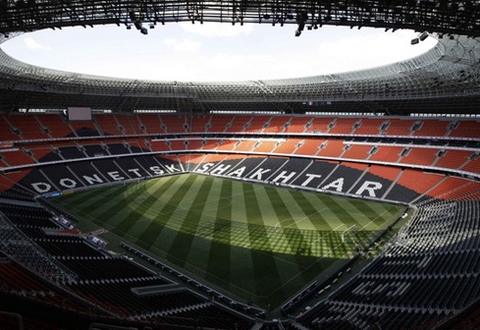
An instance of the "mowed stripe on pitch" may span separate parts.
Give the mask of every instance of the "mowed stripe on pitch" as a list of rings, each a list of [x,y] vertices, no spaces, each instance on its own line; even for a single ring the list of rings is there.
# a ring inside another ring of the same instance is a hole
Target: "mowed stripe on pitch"
[[[311,205],[315,205],[317,210],[322,210],[319,213],[319,217],[320,223],[316,224],[316,229],[321,231],[336,230],[342,230],[341,227],[348,228],[343,223],[342,219],[334,212],[331,210],[332,204],[330,199],[326,199],[326,195],[315,194],[313,193],[305,192],[301,194],[309,201]],[[342,225],[340,228],[339,225]]]
[[[212,242],[212,237],[214,230],[216,210],[218,209],[219,196],[221,188],[221,180],[215,179],[211,177],[205,177],[201,188],[198,192],[203,198],[196,197],[193,201],[190,210],[194,212],[196,220],[194,219],[195,226],[190,229],[194,232],[190,250],[186,257],[187,265],[198,269],[207,276],[218,277],[218,275],[208,274],[207,269],[210,258],[210,253]],[[219,277],[221,279],[228,282],[228,278],[224,279]],[[187,217],[185,221],[191,220]]]
[[[223,219],[231,219],[231,200],[228,196],[232,196],[232,181],[224,180],[216,180],[215,183],[220,183],[220,191],[216,190],[217,207],[215,209],[215,217],[220,220],[217,220],[214,225],[212,235],[212,241],[208,257],[207,266],[207,280],[211,280],[212,274],[216,274],[215,276],[222,279],[228,283],[230,283],[230,266],[231,262],[230,255],[230,247],[231,225],[230,221],[226,221]],[[209,205],[209,216],[214,210],[214,205]],[[223,195],[227,198],[222,198]]]
[[[278,219],[279,229],[281,229],[288,243],[293,256],[295,257],[295,265],[301,265],[304,258],[301,256],[310,256],[312,255],[310,247],[311,245],[311,239],[308,239],[309,230],[302,230],[301,231],[295,219],[307,219],[306,215],[298,210],[298,205],[293,199],[289,198],[290,193],[286,190],[272,189],[267,189],[266,191]],[[290,209],[293,205],[297,205],[297,212],[295,216],[291,214]]]
[[[87,217],[95,217],[96,212],[101,211],[103,206],[107,206],[111,204],[114,197],[119,195],[126,187],[111,187],[116,189],[111,189],[111,190],[107,188],[98,190],[95,191],[97,198],[93,199],[90,192],[84,191],[63,196],[59,197],[59,200],[66,200],[66,205],[74,210],[89,210]]]
[[[230,260],[232,261],[230,265],[230,279],[232,284],[231,289],[236,292],[239,290],[248,292],[252,297],[256,295],[257,291],[255,281],[251,280],[255,277],[254,271],[255,265],[250,249],[244,248],[243,247],[249,244],[250,240],[248,232],[247,215],[247,207],[245,200],[246,199],[245,184],[240,181],[232,181],[232,200],[231,208],[232,220],[236,222],[231,225],[241,224],[243,230],[232,230],[230,236],[230,240],[233,245],[230,249]]]
[[[146,248],[160,248],[167,253],[168,249],[175,239],[183,223],[186,213],[178,210],[179,206],[178,201],[183,199],[186,194],[195,195],[200,186],[194,185],[195,179],[194,177],[182,175],[176,180],[165,190],[158,196],[161,202],[158,201],[149,207],[146,212],[151,213],[155,220],[146,228],[140,228],[143,230],[137,233],[140,242],[141,240]],[[161,235],[166,227],[173,228],[177,230],[168,230],[168,235]],[[186,190],[181,188],[186,184],[192,185],[192,189]],[[148,192],[157,196],[155,189],[151,187]],[[162,189],[163,185],[161,180],[158,184],[158,189]],[[134,226],[132,230],[137,230]]]
[[[293,293],[289,287],[293,287],[297,288],[306,282],[302,273],[305,259],[299,255],[300,247],[305,240],[304,234],[308,231],[303,230],[299,230],[295,219],[307,217],[304,212],[300,211],[296,202],[289,197],[290,193],[287,189],[282,189],[280,194],[280,190],[272,187],[264,187],[266,188],[258,191],[266,194],[265,205],[269,206],[273,212],[273,217],[277,219],[276,224],[272,227],[268,227],[271,231],[268,236],[268,240],[270,245],[281,281],[283,285],[270,294],[280,294],[283,292],[288,295]],[[313,262],[309,259],[308,264]],[[290,290],[287,294],[287,289]]]
[[[250,244],[250,249],[254,266],[254,274],[256,290],[256,295],[260,297],[270,295],[272,287],[281,287],[282,283],[271,251],[259,251],[254,248],[257,244],[261,245],[261,241],[264,240],[267,234],[265,228],[256,192],[252,184],[248,183],[244,185],[245,196],[251,197],[245,207],[247,215]]]
[[[194,197],[187,200],[183,199],[186,203],[193,199],[194,208],[189,208],[185,218],[186,219],[180,229],[172,245],[169,250],[168,254],[175,257],[180,262],[188,263],[187,258],[194,238],[194,234],[200,222],[199,212],[202,210],[208,197],[209,190],[212,184],[212,180],[205,180],[205,177],[197,176],[198,177],[193,177],[195,181],[199,180],[199,184],[190,185],[192,189],[187,189],[188,195],[194,195]]]
[[[128,194],[128,192],[125,192],[125,204],[124,208],[130,210],[131,215],[130,217],[122,218],[118,226],[118,230],[131,241],[136,243],[146,249],[150,248],[152,244],[151,240],[154,236],[152,232],[152,237],[140,237],[150,227],[158,230],[158,213],[165,204],[157,203],[163,191],[165,191],[178,180],[182,178],[178,176],[172,176],[163,178],[155,179],[148,181],[148,185],[145,186],[145,193],[141,198],[137,197],[132,199]],[[157,187],[158,189],[152,191],[152,187]]]

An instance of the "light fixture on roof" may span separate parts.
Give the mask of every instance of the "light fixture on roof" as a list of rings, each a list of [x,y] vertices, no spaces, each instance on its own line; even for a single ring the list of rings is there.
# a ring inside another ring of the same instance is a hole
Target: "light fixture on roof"
[[[139,30],[142,34],[147,35],[148,33],[148,32],[147,28],[143,26],[142,17],[139,17],[134,11],[130,11],[129,14],[130,20],[133,24],[137,30]],[[130,29],[129,26],[130,25],[127,25],[127,29]],[[152,26],[149,27],[152,28]]]
[[[423,32],[419,35],[419,40],[422,41],[424,41],[427,37],[428,39],[429,34],[425,31]]]
[[[135,20],[137,21],[134,21],[134,25],[137,30],[140,30],[143,26],[142,22],[138,21],[140,20]]]
[[[295,30],[295,35],[296,37],[300,36],[303,30],[304,30],[305,24],[308,18],[308,16],[307,12],[297,12],[296,20],[298,25],[298,27],[296,31]]]
[[[424,31],[415,38],[411,40],[411,45],[413,45],[417,44],[421,41],[424,41],[429,36],[428,32]]]

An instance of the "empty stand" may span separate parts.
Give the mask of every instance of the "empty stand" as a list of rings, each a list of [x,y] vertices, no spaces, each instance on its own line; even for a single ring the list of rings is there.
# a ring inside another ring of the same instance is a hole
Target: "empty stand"
[[[202,145],[201,149],[206,150],[214,150],[220,145],[225,145],[227,149],[232,149],[227,147],[230,145],[230,141],[226,140],[212,139],[206,139],[202,141]],[[222,142],[223,140],[223,144]]]
[[[83,149],[79,146],[75,145],[76,146],[66,146],[58,147],[58,149],[64,159],[74,159],[85,158],[88,156],[84,153]]]
[[[172,115],[162,114],[161,116],[160,114],[160,119],[163,125],[162,125],[167,133],[184,133],[190,131],[190,124],[188,121],[186,116]]]
[[[314,117],[311,122],[307,123],[306,128],[307,126],[306,132],[313,133],[325,133],[329,132],[331,121],[332,123],[332,118],[324,117]]]
[[[203,144],[203,140],[199,139],[198,139],[192,138],[194,139],[188,139],[187,141],[188,143],[187,148],[190,150],[197,150],[201,149]]]
[[[0,141],[10,141],[19,140],[21,139],[20,135],[20,131],[10,124],[9,121],[8,117],[4,115],[0,115],[0,128],[1,126],[0,135]]]
[[[171,150],[170,146],[170,142],[166,140],[152,140],[150,143],[150,145],[153,151],[162,151]],[[185,149],[185,146],[183,145],[183,149]],[[178,146],[178,143],[175,145]],[[183,141],[181,142],[183,143]]]
[[[479,192],[480,185],[476,182],[460,178],[452,177],[448,177],[438,185],[428,192],[429,196],[439,199],[450,200],[460,200],[463,198],[468,198],[470,194]]]
[[[462,171],[466,171],[474,173],[480,173],[480,153],[474,153],[476,154],[471,154],[469,157],[469,161],[465,165],[460,168]]]
[[[416,122],[415,120],[399,119],[389,119],[389,121],[385,126],[383,130],[383,132],[387,135],[410,136],[413,132],[413,127]]]
[[[38,162],[53,162],[62,160],[61,156],[52,149],[53,148],[49,145],[33,145],[28,149],[32,152],[32,157]]]
[[[392,162],[394,163],[398,161],[402,152],[404,148],[403,147],[393,146],[382,145],[378,147],[377,147],[375,152],[371,155],[369,159],[373,161],[388,162]]]
[[[226,132],[244,132],[246,127],[247,123],[249,123],[252,118],[252,116],[242,115],[238,115],[233,118],[233,121],[229,122],[228,128],[227,128]]]
[[[403,192],[392,190],[387,198],[392,200],[396,200],[405,202],[409,202],[416,198],[416,197],[425,193],[428,191],[441,181],[445,176],[437,174],[422,172],[418,170],[404,169],[396,184],[407,188],[412,192],[408,195]]]
[[[135,123],[135,119],[134,120],[132,124],[131,118],[137,118],[135,116],[125,115],[117,115],[113,116],[117,123],[119,131],[123,134],[129,135],[134,134],[142,133],[139,127],[138,123]],[[139,132],[136,131],[138,130]]]
[[[48,139],[49,137],[48,133],[37,119],[36,116],[30,115],[16,115],[14,116],[9,116],[8,120],[14,128],[18,129],[20,136],[24,139],[30,140],[39,139]]]
[[[277,144],[277,141],[265,140],[260,140],[256,145],[253,150],[253,151],[263,153],[271,153],[275,148]]]
[[[352,159],[357,159],[364,160],[368,159],[370,155],[370,151],[372,150],[372,146],[370,145],[357,145],[355,144],[351,145],[347,144],[348,148],[342,156],[343,158]]]
[[[329,131],[329,133],[334,134],[351,134],[353,130],[357,127],[354,126],[359,122],[359,118],[337,118],[332,126]]]
[[[279,133],[283,132],[285,128],[287,123],[290,119],[290,117],[282,116],[274,116],[270,118],[270,120],[265,124],[267,125],[264,130],[264,133]]]
[[[381,131],[383,126],[387,120],[383,118],[382,119],[368,118],[362,118],[359,122],[357,126],[354,131],[354,134],[359,135],[379,135]]]
[[[430,166],[433,164],[437,157],[438,149],[428,148],[410,148],[408,154],[401,158],[401,162],[406,164],[410,164]]]
[[[36,116],[39,122],[41,122],[42,126],[46,128],[50,137],[55,138],[62,138],[67,137],[73,135],[73,133],[69,126],[66,123],[65,117],[59,114],[37,114]]]
[[[291,119],[288,125],[285,129],[284,132],[289,133],[303,133],[306,129],[307,124],[311,119],[307,117],[308,118],[303,117],[299,117],[293,116],[295,117],[291,117]]]
[[[173,140],[173,139],[167,142],[171,145],[170,146],[171,150],[184,150],[188,148],[186,142],[187,141],[182,139],[180,140]]]
[[[233,120],[233,116],[223,116],[219,115],[218,116],[214,116],[210,117],[212,118],[209,123],[208,132],[223,132],[227,129],[227,125]]]
[[[304,170],[301,174],[297,176],[293,184],[298,185],[306,186],[310,188],[318,188],[322,182],[329,180],[330,174],[335,170],[339,163],[335,161],[314,160]],[[308,174],[315,174],[315,177],[309,177]]]
[[[330,157],[342,157],[343,154],[345,150],[345,145],[343,140],[334,140],[330,139],[320,146],[320,150],[317,155],[319,156]]]
[[[244,140],[239,140],[234,149],[236,151],[246,151],[244,152],[252,151],[254,147],[257,143],[259,141],[252,139],[246,139]]]
[[[121,127],[117,122],[114,115],[104,114],[94,114],[93,117],[96,124],[101,135],[120,135],[124,134],[124,131],[122,131]]]
[[[106,151],[111,155],[122,155],[131,153],[130,148],[129,150],[129,145],[127,142],[121,143],[110,143],[110,140],[109,143],[104,145]]]
[[[158,114],[147,114],[143,113],[141,114],[137,114],[138,121],[140,124],[140,128],[142,128],[146,133],[151,134],[155,134],[162,133],[166,132],[166,126],[162,124],[162,123]]]
[[[189,125],[191,133],[192,132],[200,132],[198,133],[206,132],[208,131],[210,126],[210,122],[213,117],[209,116],[192,116],[186,121],[190,121]]]
[[[250,121],[247,123],[247,127],[245,128],[245,132],[259,133],[264,132],[264,130],[268,125],[268,123],[271,117],[267,116],[252,116]]]
[[[449,127],[450,125],[450,121],[436,120],[425,120],[421,121],[421,126],[415,131],[413,135],[416,136],[441,137],[445,136],[448,132]]]
[[[329,191],[343,192],[344,193],[349,192],[353,186],[362,175],[367,168],[369,164],[353,163],[347,162],[343,162],[337,166],[334,171],[330,172],[327,179],[322,184],[322,189],[325,189]]]
[[[274,153],[293,154],[299,145],[303,140],[304,139],[296,138],[290,138],[284,141],[279,141],[273,151]]]
[[[28,149],[20,148],[22,149],[13,150],[13,149],[1,152],[0,154],[2,158],[3,161],[9,165],[7,166],[15,166],[34,163],[35,161],[33,157],[32,159],[33,154]]]
[[[101,175],[111,182],[119,181],[123,181],[131,177],[125,172],[116,164],[114,159],[101,159],[99,160],[93,160],[90,162],[92,167],[96,169]]]
[[[450,132],[449,136],[454,137],[463,137],[478,138],[480,135],[480,122],[475,120],[466,121],[462,120],[457,122],[457,124],[454,129]]]
[[[305,139],[301,141],[300,142],[296,151],[295,149],[295,154],[302,155],[307,155],[316,156],[319,151],[321,146],[325,144],[326,144],[326,140],[309,139]]]
[[[67,123],[73,132],[74,132],[75,136],[83,137],[94,136],[99,136],[101,135],[97,129],[93,121],[70,121]]]
[[[84,152],[86,153],[87,157],[100,157],[108,155],[106,148],[104,148],[104,145],[100,145],[94,144],[95,145],[90,144],[87,144],[83,145]]]
[[[223,150],[227,151],[230,150],[234,150],[237,142],[237,140],[233,139],[221,139],[223,140],[219,140],[218,143],[216,147],[217,150]],[[204,148],[205,150],[205,147]]]
[[[129,117],[129,121],[132,126],[132,129],[138,134],[145,134],[146,132],[146,128],[143,123],[142,123],[138,114],[134,114]]]
[[[368,170],[369,173],[385,179],[389,180],[393,182],[397,177],[401,171],[401,168],[392,167],[388,166],[376,165],[371,165]]]
[[[460,169],[464,164],[468,162],[469,158],[472,154],[472,151],[457,150],[453,150],[449,149],[449,150],[438,151],[441,155],[435,164],[436,167],[455,169]]]

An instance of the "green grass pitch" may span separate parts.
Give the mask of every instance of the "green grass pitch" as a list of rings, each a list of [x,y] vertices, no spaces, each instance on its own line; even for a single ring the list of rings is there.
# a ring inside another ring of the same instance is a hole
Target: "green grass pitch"
[[[350,259],[354,254],[355,244],[366,246],[406,210],[404,206],[341,197],[273,186],[192,174],[182,174],[129,184],[75,192],[50,200],[54,204],[78,216],[81,223],[91,222],[112,232],[124,240],[152,253],[221,288],[241,298],[264,307],[276,307],[318,276],[336,262]],[[355,225],[355,230],[347,233],[342,243],[342,232]]]

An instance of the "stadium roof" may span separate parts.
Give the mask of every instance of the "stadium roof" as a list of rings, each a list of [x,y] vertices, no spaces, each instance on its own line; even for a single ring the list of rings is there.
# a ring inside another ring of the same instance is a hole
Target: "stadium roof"
[[[419,38],[411,42],[419,42],[428,35],[438,39],[438,45],[425,54],[413,59],[373,69],[354,72],[293,79],[212,83],[178,82],[174,81],[158,82],[100,77],[63,72],[36,67],[19,62],[0,50],[0,112],[5,113],[22,109],[64,109],[69,106],[81,106],[127,113],[138,110],[172,110],[182,113],[209,113],[213,111],[268,111],[284,113],[327,112],[362,112],[380,114],[441,113],[480,113],[478,105],[480,94],[480,44],[478,38],[480,34],[480,1],[213,1],[81,1],[1,0],[0,5],[0,42],[19,34],[41,29],[104,24],[116,24],[136,28],[142,33],[148,33],[147,26],[177,22],[220,22],[228,24],[268,24],[280,27],[286,24],[296,24],[298,35],[326,24],[356,27],[380,27],[390,30],[407,28],[419,31]]]

